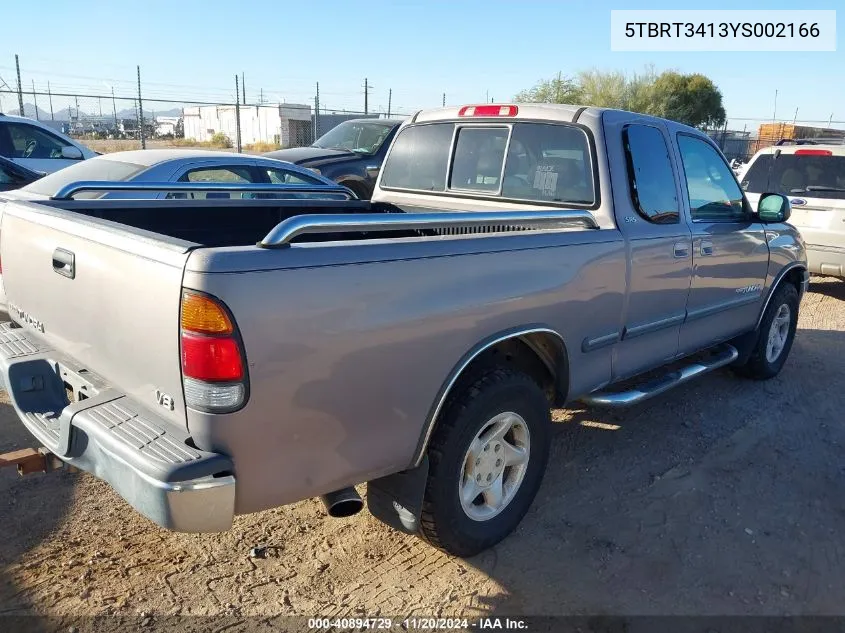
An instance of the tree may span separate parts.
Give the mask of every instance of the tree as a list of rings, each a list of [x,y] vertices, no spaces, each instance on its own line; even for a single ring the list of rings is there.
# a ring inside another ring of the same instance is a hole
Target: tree
[[[725,112],[720,91],[710,79],[700,74],[681,74],[674,71],[666,71],[658,75],[653,68],[647,67],[643,73],[626,74],[615,70],[610,72],[595,70],[582,71],[574,79],[562,77],[541,81],[532,88],[521,92],[515,96],[515,101],[545,103],[562,103],[614,108],[655,115],[671,119],[696,127],[720,125],[725,121]]]
[[[657,79],[654,86],[657,99],[657,106],[654,114],[695,127],[718,126],[725,122],[726,113],[722,104],[722,94],[709,78],[700,74],[684,74],[668,71],[661,74]]]
[[[522,91],[514,97],[515,101],[527,103],[567,103],[571,104],[580,102],[579,90],[577,85],[571,78],[563,77],[558,72],[558,76],[550,80],[541,80],[533,87],[527,90]]]

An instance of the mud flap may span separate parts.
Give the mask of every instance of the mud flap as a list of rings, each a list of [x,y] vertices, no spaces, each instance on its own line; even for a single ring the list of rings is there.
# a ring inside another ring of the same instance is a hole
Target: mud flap
[[[413,534],[418,532],[424,492],[429,470],[428,456],[426,455],[418,467],[397,473],[368,482],[367,487],[367,504],[369,512],[379,520],[398,531]]]

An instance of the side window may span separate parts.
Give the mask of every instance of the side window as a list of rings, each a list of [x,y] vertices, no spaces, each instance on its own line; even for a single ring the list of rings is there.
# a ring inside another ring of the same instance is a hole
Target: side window
[[[13,184],[17,182],[17,180],[11,171],[6,169],[4,166],[0,165],[0,184]]]
[[[677,224],[680,218],[675,178],[666,143],[662,133],[657,128],[644,125],[627,125],[623,131],[623,141],[628,171],[630,194],[635,208],[644,219],[656,224]]]
[[[249,183],[254,182],[249,167],[230,166],[226,167],[209,167],[193,169],[184,174],[179,178],[180,182],[227,183]],[[245,193],[215,192],[198,191],[190,193],[187,197],[194,199],[237,198],[251,197],[251,194]],[[186,197],[177,193],[168,193],[167,199]]]
[[[62,158],[62,148],[71,144],[34,126],[17,123],[6,124],[11,140],[11,150],[10,157],[15,158],[22,158],[41,159]]]
[[[685,134],[679,134],[677,138],[682,159],[692,219],[707,221],[749,221],[749,213],[741,190],[730,169],[721,156],[709,143]]]
[[[271,184],[284,184],[307,185],[320,184],[320,182],[316,179],[307,178],[302,175],[279,169],[267,168],[266,173]]]

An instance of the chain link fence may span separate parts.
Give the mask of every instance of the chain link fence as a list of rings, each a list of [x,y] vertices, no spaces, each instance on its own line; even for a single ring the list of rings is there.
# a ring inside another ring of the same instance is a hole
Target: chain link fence
[[[185,99],[144,98],[143,95],[93,94],[34,89],[19,91],[0,85],[0,113],[15,115],[23,114],[82,142],[101,153],[124,150],[157,147],[201,147],[253,152],[262,152],[282,148],[307,146],[341,122],[355,118],[379,118],[385,115],[359,111],[319,107],[316,98],[314,105],[290,103],[272,104],[244,104],[240,102],[214,102]]]

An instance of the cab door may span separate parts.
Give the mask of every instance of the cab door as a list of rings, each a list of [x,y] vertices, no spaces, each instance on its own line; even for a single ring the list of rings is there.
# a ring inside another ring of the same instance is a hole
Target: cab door
[[[616,168],[611,170],[612,188],[617,225],[625,238],[628,251],[628,290],[621,323],[620,340],[615,346],[613,358],[613,379],[618,380],[664,364],[677,356],[680,326],[683,322],[692,271],[692,241],[689,226],[683,219],[680,192],[668,130],[662,122],[606,112],[603,117],[609,159]]]
[[[680,353],[691,353],[753,329],[761,309],[769,259],[769,250],[763,225],[756,221],[734,175],[721,154],[709,140],[686,133],[678,133],[676,137],[684,183],[684,201],[691,219],[693,271],[685,321],[681,329]]]

